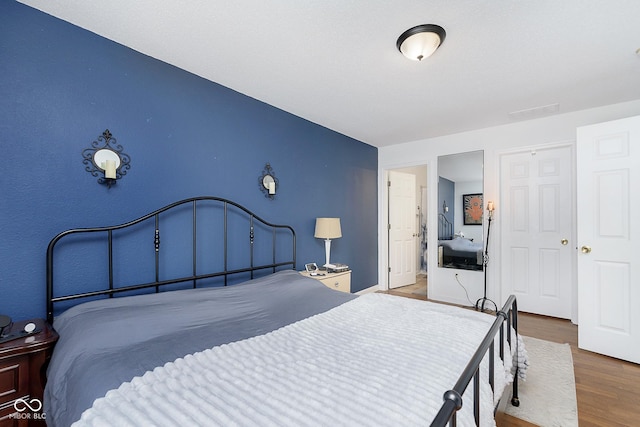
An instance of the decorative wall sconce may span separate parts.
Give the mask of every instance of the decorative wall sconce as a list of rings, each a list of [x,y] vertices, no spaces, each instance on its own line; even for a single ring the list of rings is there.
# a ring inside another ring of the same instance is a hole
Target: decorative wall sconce
[[[269,163],[266,163],[265,167],[262,172],[262,174],[259,178],[259,186],[261,190],[265,195],[265,197],[269,198],[273,200],[275,198],[276,192],[278,185],[278,180],[275,176],[274,172]]]
[[[448,213],[449,209],[446,203],[446,201],[444,201],[443,204],[443,213]]]
[[[85,165],[85,170],[95,177],[98,177],[98,183],[102,184],[106,184],[109,188],[125,175],[130,168],[130,157],[123,152],[123,147],[118,143],[107,128],[97,139],[92,142],[91,147],[82,151],[83,161]]]

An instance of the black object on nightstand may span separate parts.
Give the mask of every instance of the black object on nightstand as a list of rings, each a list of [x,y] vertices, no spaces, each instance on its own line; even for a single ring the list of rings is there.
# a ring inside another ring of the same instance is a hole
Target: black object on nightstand
[[[55,344],[58,339],[58,335],[48,323],[41,319],[16,322],[4,331],[3,337],[12,339],[0,343],[0,426],[44,426],[46,414],[42,413],[42,403],[44,386],[46,379],[46,368]]]
[[[4,331],[7,327],[11,325],[11,318],[8,316],[4,315],[0,315],[0,337],[4,336]]]

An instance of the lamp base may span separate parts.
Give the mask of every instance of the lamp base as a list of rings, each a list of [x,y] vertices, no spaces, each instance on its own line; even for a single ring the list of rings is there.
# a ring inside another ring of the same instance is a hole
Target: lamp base
[[[325,239],[325,259],[326,261],[324,265],[325,268],[330,268],[334,266],[330,263],[331,239]]]
[[[497,312],[497,304],[493,301],[486,297],[482,297],[477,300],[475,306],[475,310],[478,311],[484,312],[485,310],[485,304],[488,302],[492,304],[496,312]],[[486,310],[490,310],[488,307]]]

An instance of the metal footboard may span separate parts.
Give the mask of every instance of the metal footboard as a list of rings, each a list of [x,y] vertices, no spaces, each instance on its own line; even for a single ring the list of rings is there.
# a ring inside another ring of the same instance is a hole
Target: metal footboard
[[[447,425],[455,427],[457,411],[462,408],[463,402],[462,396],[473,378],[474,396],[474,410],[475,424],[479,426],[480,412],[480,364],[485,356],[489,351],[489,383],[494,389],[494,338],[498,333],[500,338],[499,351],[500,357],[503,361],[505,356],[504,347],[504,336],[506,327],[507,341],[511,347],[514,338],[517,344],[517,337],[512,337],[511,328],[515,330],[517,336],[517,302],[515,296],[511,295],[507,300],[502,309],[496,313],[496,319],[453,388],[445,392],[443,398],[444,402],[431,424],[432,427],[443,427]],[[511,403],[515,406],[519,406],[518,389],[518,364],[514,363],[515,368],[513,384],[513,392]]]

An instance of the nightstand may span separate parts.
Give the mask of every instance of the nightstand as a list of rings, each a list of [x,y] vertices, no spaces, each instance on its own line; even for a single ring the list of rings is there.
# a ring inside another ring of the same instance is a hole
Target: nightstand
[[[47,363],[51,356],[53,348],[59,336],[48,323],[41,319],[14,322],[9,332],[22,330],[27,323],[34,323],[38,332],[31,335],[6,342],[0,344],[0,427],[19,426],[32,426],[45,425],[42,403]]]
[[[328,287],[332,289],[348,293],[352,292],[351,291],[351,270],[343,272],[335,273],[327,273],[326,271],[322,271],[319,273],[325,275],[319,275],[311,276],[309,272],[303,271],[299,273],[305,276],[313,278],[320,281]]]

